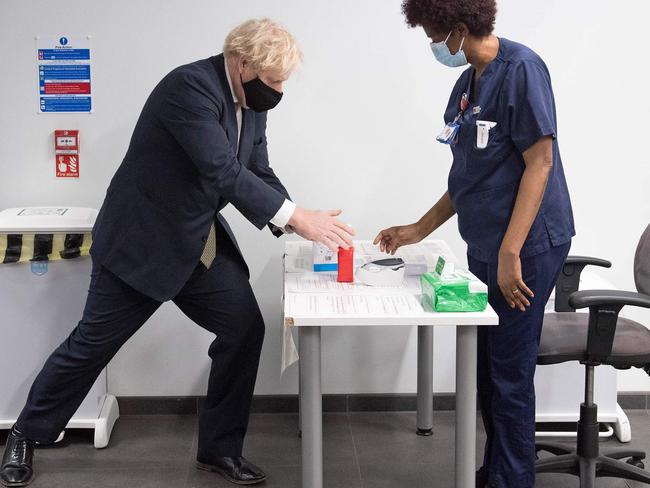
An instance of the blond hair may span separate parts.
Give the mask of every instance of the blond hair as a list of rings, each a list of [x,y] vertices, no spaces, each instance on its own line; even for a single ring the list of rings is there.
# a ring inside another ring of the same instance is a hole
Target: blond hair
[[[253,68],[259,72],[267,72],[276,73],[282,76],[287,76],[302,62],[302,53],[295,39],[283,26],[266,18],[249,20],[235,27],[226,38],[223,49],[226,56],[241,56],[252,64]]]

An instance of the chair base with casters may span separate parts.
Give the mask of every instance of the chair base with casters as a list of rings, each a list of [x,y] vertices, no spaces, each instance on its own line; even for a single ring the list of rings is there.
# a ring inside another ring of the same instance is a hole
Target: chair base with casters
[[[596,477],[611,477],[642,482],[650,484],[650,472],[644,470],[644,460],[647,454],[643,451],[627,448],[618,448],[606,449],[601,452],[599,448],[599,424],[597,420],[597,405],[593,403],[593,379],[594,365],[587,365],[587,391],[585,402],[580,405],[580,418],[578,422],[578,433],[577,450],[559,443],[536,443],[536,452],[546,451],[554,456],[539,459],[536,463],[536,473],[561,473],[574,475],[580,477],[580,488],[594,488]]]

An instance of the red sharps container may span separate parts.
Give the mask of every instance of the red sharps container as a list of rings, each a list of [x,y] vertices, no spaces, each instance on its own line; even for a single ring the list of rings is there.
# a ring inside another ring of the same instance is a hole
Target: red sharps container
[[[354,247],[351,246],[347,249],[339,247],[338,252],[338,275],[337,282],[354,282]]]

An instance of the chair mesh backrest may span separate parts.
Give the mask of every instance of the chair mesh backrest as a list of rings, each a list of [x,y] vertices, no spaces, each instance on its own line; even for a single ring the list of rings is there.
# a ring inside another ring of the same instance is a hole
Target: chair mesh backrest
[[[648,225],[640,239],[635,255],[634,266],[634,275],[636,287],[639,292],[650,295],[650,225]]]

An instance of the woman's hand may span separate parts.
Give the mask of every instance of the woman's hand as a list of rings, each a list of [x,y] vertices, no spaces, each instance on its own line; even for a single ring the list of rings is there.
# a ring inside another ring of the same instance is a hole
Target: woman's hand
[[[509,253],[499,253],[497,276],[497,281],[501,291],[506,301],[513,310],[516,307],[525,312],[527,306],[531,306],[527,296],[531,298],[535,296],[522,279],[521,262],[519,254]]]
[[[425,237],[419,224],[416,223],[407,225],[390,227],[390,228],[382,230],[376,237],[373,242],[375,245],[379,244],[381,251],[394,255],[397,250],[402,246],[419,242]]]

